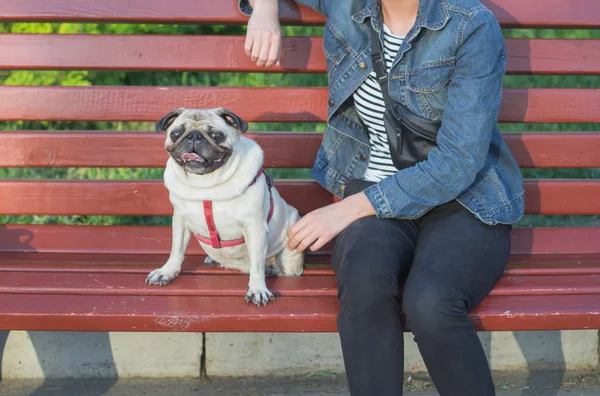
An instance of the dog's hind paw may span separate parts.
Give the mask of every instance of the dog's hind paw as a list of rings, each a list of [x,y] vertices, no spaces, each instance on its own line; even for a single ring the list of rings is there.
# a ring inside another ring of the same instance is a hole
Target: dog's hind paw
[[[216,260],[209,256],[206,256],[205,260],[204,258],[204,263],[207,264],[218,264],[218,262]]]
[[[260,287],[251,288],[251,286],[245,296],[246,303],[251,302],[260,307],[262,303],[265,307],[271,301],[275,301],[274,295],[264,286]]]
[[[265,276],[268,277],[275,277],[279,275],[281,271],[280,270],[276,265],[272,264],[266,264],[265,269]]]
[[[162,286],[168,284],[174,280],[178,276],[178,272],[172,272],[166,271],[161,268],[159,268],[152,271],[147,277],[145,281],[148,284],[157,285]]]

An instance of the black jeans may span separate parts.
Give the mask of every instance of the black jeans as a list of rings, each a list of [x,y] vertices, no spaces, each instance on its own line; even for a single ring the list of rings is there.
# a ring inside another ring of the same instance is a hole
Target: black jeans
[[[335,239],[332,259],[338,282],[338,295],[341,307],[338,323],[347,378],[352,396],[402,396],[404,352],[401,312],[405,315],[408,327],[412,331],[430,375],[441,396],[490,396],[495,394],[489,366],[480,341],[467,315],[488,294],[502,274],[509,257],[511,225],[490,226],[482,223],[455,200],[432,210],[417,220],[395,220],[367,217],[354,222]]]

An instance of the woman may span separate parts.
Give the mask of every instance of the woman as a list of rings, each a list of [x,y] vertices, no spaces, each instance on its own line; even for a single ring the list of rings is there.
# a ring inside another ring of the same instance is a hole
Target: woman
[[[522,174],[497,128],[506,60],[504,42],[499,25],[491,12],[477,0],[304,0],[299,2],[327,16],[324,44],[329,80],[328,128],[311,174],[326,189],[345,199],[306,215],[290,229],[290,248],[316,250],[334,239],[332,260],[339,286],[340,309],[338,324],[348,382],[352,395],[402,395],[403,343],[401,316],[403,312],[438,392],[443,396],[486,396],[495,394],[489,367],[479,339],[467,315],[488,294],[505,268],[509,256],[511,227],[524,213]],[[388,75],[388,95],[396,107],[402,105],[421,118],[440,123],[435,146],[425,159],[399,171],[392,160],[383,119],[385,107],[381,89],[372,68],[370,31],[378,33]],[[270,66],[278,61],[281,44],[277,0],[240,0],[240,9],[250,16],[245,51],[259,65]]]

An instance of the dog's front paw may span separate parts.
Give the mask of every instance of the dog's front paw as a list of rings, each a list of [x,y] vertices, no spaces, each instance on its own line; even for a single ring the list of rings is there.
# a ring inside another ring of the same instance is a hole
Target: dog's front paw
[[[246,303],[251,301],[259,307],[260,307],[262,303],[265,307],[270,301],[274,301],[275,299],[274,295],[264,286],[260,286],[258,287],[249,287],[248,291],[245,296]]]
[[[162,268],[158,268],[149,273],[145,281],[147,284],[158,285],[162,286],[168,284],[175,279],[178,275],[178,271],[169,271]]]

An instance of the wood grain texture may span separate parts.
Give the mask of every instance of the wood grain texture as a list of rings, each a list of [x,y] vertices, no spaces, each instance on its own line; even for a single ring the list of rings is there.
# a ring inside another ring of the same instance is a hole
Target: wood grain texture
[[[122,331],[187,332],[337,332],[336,319],[339,308],[337,297],[281,297],[267,307],[258,308],[244,302],[243,297],[150,296],[128,295],[80,295],[75,298],[69,295],[23,294],[17,298],[10,294],[0,294],[0,330]],[[477,330],[545,330],[600,329],[600,299],[593,295],[574,295],[511,296],[489,296],[468,315]]]
[[[167,226],[88,226],[7,224],[0,226],[0,252],[6,259],[2,263],[10,262],[15,256],[5,256],[5,254],[21,254],[20,259],[24,260],[37,254],[93,254],[107,258],[103,260],[114,260],[110,255],[130,255],[135,258],[144,255],[161,255],[155,260],[161,260],[169,254],[171,246],[171,228]],[[565,265],[565,255],[581,255],[575,259],[584,263],[590,259],[598,261],[600,254],[600,227],[560,227],[558,228],[515,228],[512,234],[511,254],[520,260],[532,260],[532,257],[539,257],[560,259],[556,265],[560,267]],[[191,256],[200,256],[205,255],[199,244],[192,241],[188,247],[187,254]],[[330,247],[326,247],[319,254],[328,256]],[[65,261],[70,261],[70,257],[65,257]],[[198,265],[200,261],[194,261],[194,265]]]
[[[256,66],[244,52],[244,36],[193,36],[171,35],[72,35],[12,34],[0,36],[0,67],[10,69],[58,69],[117,70],[163,70],[196,71],[278,72],[325,72],[325,61],[322,37],[285,37],[283,44],[281,67],[263,68]]]
[[[240,88],[218,87],[203,88],[187,87],[163,87],[111,86],[77,87],[1,86],[0,91],[0,121],[22,120],[27,121],[141,121],[154,122],[173,109],[180,107],[197,108],[226,107],[249,122],[325,122],[327,117],[327,88]],[[549,89],[508,89],[504,91],[503,102],[499,117],[500,122],[557,123],[600,123],[600,107],[596,105],[600,100],[600,89]],[[269,98],[268,107],[263,98]]]
[[[335,319],[339,310],[335,277],[330,270],[308,270],[303,277],[285,277],[268,279],[267,284],[277,297],[268,307],[258,308],[242,301],[247,284],[247,275],[213,268],[202,269],[189,265],[195,255],[190,255],[179,278],[166,287],[151,287],[143,283],[148,266],[154,267],[160,258],[151,253],[163,255],[160,264],[168,252],[169,227],[11,226],[0,228],[0,329],[12,330],[129,331],[223,331],[336,332]],[[600,328],[599,311],[600,246],[596,243],[600,234],[600,228],[560,228],[556,229],[516,229],[513,233],[512,253],[513,259],[522,255],[539,259],[527,261],[526,265],[511,265],[490,294],[469,316],[478,330],[536,330]],[[28,251],[16,254],[6,253],[12,243],[21,248],[28,243]],[[597,262],[581,264],[580,259],[569,256],[575,251],[575,256],[595,257]],[[127,259],[109,258],[116,247],[120,254],[128,252]],[[569,260],[570,265],[552,266],[558,257]],[[66,247],[69,254],[44,254],[50,250],[56,252]],[[87,261],[73,252],[87,250]],[[193,253],[201,253],[196,245]],[[139,262],[145,254],[147,262]],[[547,259],[550,265],[541,262]]]
[[[241,24],[247,22],[247,17],[239,12],[236,0],[229,0],[217,2],[209,0],[177,0],[166,3],[159,0],[132,0],[125,2],[118,0],[98,0],[91,2],[64,0],[3,0],[0,4],[0,21],[65,21],[98,22],[112,21],[118,22],[185,23],[228,23]],[[483,0],[484,4],[489,7],[504,27],[599,27],[600,4],[595,0],[532,0],[525,2],[518,0]],[[314,11],[299,6],[292,0],[285,0],[280,7],[281,20],[285,24],[324,24],[325,18]]]
[[[4,180],[0,182],[0,213],[10,215],[131,215],[170,216],[173,208],[168,200],[168,192],[161,181],[74,181]],[[600,180],[526,180],[525,185],[526,214],[563,215],[589,215],[600,214]],[[285,200],[304,214],[333,202],[333,196],[314,181],[290,180],[280,180],[275,183],[278,191]]]
[[[18,252],[0,252],[0,272],[68,274],[72,273],[115,274],[136,274],[143,277],[152,270],[163,265],[168,260],[168,253],[144,254],[86,253]],[[600,255],[591,253],[572,254],[568,253],[547,254],[539,250],[534,253],[526,254],[514,250],[503,274],[513,276],[600,275]],[[187,254],[184,261],[179,275],[240,275],[239,271],[224,268],[215,263],[207,264],[203,262],[205,256],[196,254]],[[316,252],[307,252],[303,276],[330,276],[335,275],[331,266],[331,245],[327,246]],[[526,238],[522,230],[516,231],[518,238]]]
[[[164,148],[165,136],[152,132],[43,132],[35,131],[13,132],[0,132],[0,167],[119,167],[164,168],[168,155]],[[265,150],[265,166],[269,168],[311,168],[323,137],[321,133],[272,132],[274,133],[248,133],[244,135],[254,140]],[[598,134],[598,141],[600,146],[600,134]]]
[[[159,70],[204,71],[269,72],[301,72],[324,73],[326,69],[323,51],[323,41],[321,37],[284,37],[281,65],[268,68],[256,66],[244,52],[244,36],[116,35],[57,35],[35,34],[0,35],[0,69],[40,69],[61,70],[68,69],[97,70]],[[600,74],[600,40],[506,39],[508,57],[507,74]]]
[[[138,274],[78,272],[63,273],[37,272],[33,277],[31,273],[17,271],[4,271],[0,283],[0,294],[94,295],[182,296],[229,297],[243,296],[248,289],[248,279],[246,274],[221,274],[217,275],[199,274],[182,274],[167,287],[158,287],[144,283],[145,277]],[[490,295],[495,296],[566,295],[600,295],[600,274],[579,274],[577,275],[531,275],[527,276],[503,275]],[[267,279],[267,287],[278,297],[337,297],[337,281],[334,275],[322,276],[313,276],[304,274],[300,277],[290,277],[284,276]]]
[[[173,209],[168,199],[168,192],[162,181],[49,181],[45,182],[35,181],[6,181],[0,181],[0,213],[9,214],[23,213],[64,215],[83,214],[143,215],[172,216]],[[276,181],[276,188],[288,203],[304,213],[332,202],[332,196],[315,182],[297,181]]]
[[[237,0],[227,0],[216,2],[209,0],[177,0],[167,3],[157,0],[130,0],[126,2],[118,0],[97,0],[93,2],[62,0],[32,0],[25,4],[17,0],[3,0],[0,4],[0,20],[13,21],[65,21],[96,22],[107,21],[140,23],[144,22],[157,23],[170,23],[239,24],[246,23],[249,18],[238,11]],[[324,17],[316,12],[305,7],[300,7],[293,1],[287,1],[281,2],[280,11],[282,23],[301,24],[324,24]]]
[[[0,133],[0,167],[105,167],[164,168],[167,156],[164,148],[164,137],[153,132],[58,132],[26,131],[20,132],[6,131]],[[539,133],[507,134],[503,136],[521,168],[600,168],[600,133],[568,133]],[[265,153],[265,166],[269,168],[311,168],[323,137],[323,133],[273,132],[245,135],[260,144]]]

